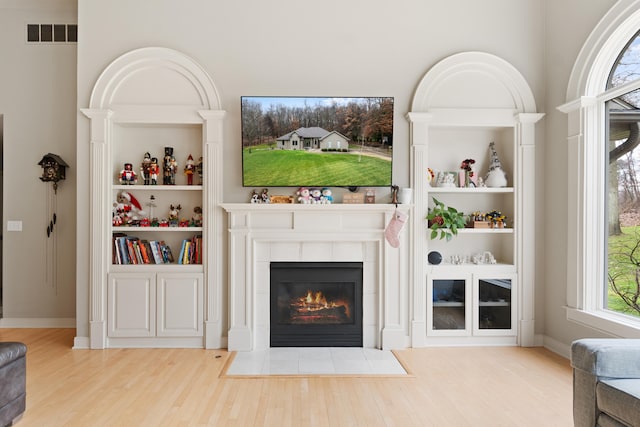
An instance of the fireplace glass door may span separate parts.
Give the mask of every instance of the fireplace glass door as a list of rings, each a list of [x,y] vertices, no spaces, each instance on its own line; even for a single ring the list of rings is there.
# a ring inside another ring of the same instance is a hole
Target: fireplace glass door
[[[329,347],[362,346],[362,263],[324,263],[294,262],[290,263],[274,262],[271,267],[270,343],[272,347],[314,347],[318,346]]]

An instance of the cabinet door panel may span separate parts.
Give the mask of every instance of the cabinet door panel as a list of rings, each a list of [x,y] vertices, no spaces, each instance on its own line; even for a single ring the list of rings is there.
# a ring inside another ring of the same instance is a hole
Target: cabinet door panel
[[[471,321],[470,317],[471,303],[471,281],[468,275],[463,274],[454,276],[429,275],[427,283],[427,316],[428,320],[427,329],[427,334],[433,336],[465,336],[471,334]]]
[[[516,276],[512,274],[495,274],[497,275],[478,276],[474,276],[474,304],[477,308],[474,318],[474,335],[516,335],[516,302],[517,289]]]
[[[155,282],[153,274],[141,273],[128,273],[124,274],[110,274],[108,286],[108,337],[149,337],[155,335]]]
[[[157,336],[203,336],[203,275],[198,273],[193,274],[158,274],[158,294],[157,311],[158,321]]]

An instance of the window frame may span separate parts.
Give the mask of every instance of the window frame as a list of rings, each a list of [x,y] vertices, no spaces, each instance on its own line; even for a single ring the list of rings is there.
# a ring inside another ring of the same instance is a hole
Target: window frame
[[[608,288],[606,277],[608,240],[606,225],[607,206],[606,187],[607,169],[606,164],[608,153],[602,143],[607,137],[608,122],[605,105],[607,101],[632,90],[640,88],[640,79],[611,89],[606,89],[610,74],[620,54],[640,29],[640,0],[620,0],[597,26],[586,42],[574,66],[569,84],[567,95],[569,102],[557,108],[568,116],[567,152],[568,156],[567,185],[567,296],[566,313],[569,320],[611,335],[630,338],[640,338],[640,320],[604,308],[604,293]]]

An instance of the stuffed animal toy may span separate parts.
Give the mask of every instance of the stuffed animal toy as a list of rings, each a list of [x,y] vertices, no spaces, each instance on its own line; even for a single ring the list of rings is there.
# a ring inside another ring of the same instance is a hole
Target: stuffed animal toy
[[[314,188],[310,190],[311,199],[311,203],[314,204],[321,204],[322,202],[321,197],[322,199],[322,193],[320,189],[319,189]]]
[[[305,187],[300,187],[297,192],[296,194],[298,197],[297,199],[299,203],[304,204],[311,204],[312,202],[309,189]]]
[[[325,187],[322,190],[321,203],[324,204],[332,204],[333,200],[332,192],[329,188]]]
[[[116,203],[114,203],[114,226],[116,222],[120,222],[119,225],[132,223],[134,221],[140,220],[145,217],[146,213],[142,208],[138,200],[131,194],[126,191],[122,191],[118,194]],[[120,221],[115,219],[116,215],[120,217]]]
[[[268,193],[268,188],[267,190],[266,188],[262,190],[261,197],[261,202],[266,204],[270,203],[270,197]]]

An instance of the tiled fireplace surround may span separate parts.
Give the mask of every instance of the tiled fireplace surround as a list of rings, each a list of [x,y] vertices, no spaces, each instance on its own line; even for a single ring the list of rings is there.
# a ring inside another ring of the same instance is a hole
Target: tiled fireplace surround
[[[223,208],[228,212],[229,245],[229,320],[228,347],[230,351],[249,351],[269,348],[270,263],[278,261],[297,262],[363,262],[363,347],[388,349],[408,347],[410,262],[407,224],[400,235],[401,246],[393,249],[384,239],[384,231],[395,209],[393,205],[380,204],[364,205],[274,205],[224,204]],[[409,207],[399,206],[406,211]]]

